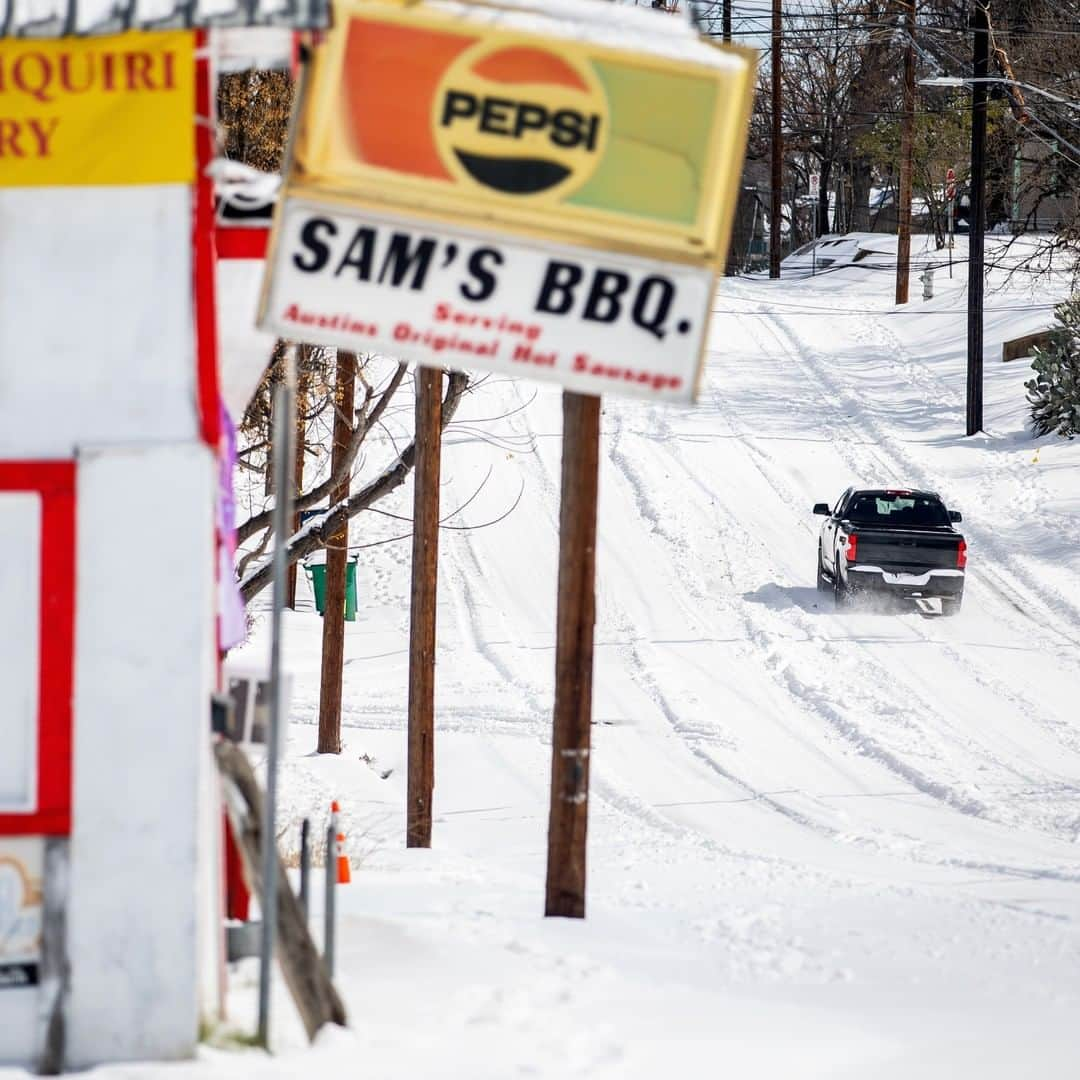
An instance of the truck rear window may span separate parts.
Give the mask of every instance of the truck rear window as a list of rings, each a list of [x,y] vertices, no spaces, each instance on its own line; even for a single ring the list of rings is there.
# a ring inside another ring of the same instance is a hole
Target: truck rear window
[[[896,494],[885,492],[868,492],[855,495],[850,503],[846,517],[854,523],[877,525],[910,526],[940,526],[950,524],[947,511],[939,499],[911,494]]]

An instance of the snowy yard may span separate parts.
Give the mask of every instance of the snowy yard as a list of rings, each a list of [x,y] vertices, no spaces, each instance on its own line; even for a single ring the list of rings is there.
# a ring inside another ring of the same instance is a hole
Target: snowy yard
[[[283,991],[275,1011],[280,1057],[212,1049],[190,1065],[99,1068],[101,1078],[305,1076],[483,1080],[513,1077],[1042,1078],[1076,1076],[1080,972],[1080,485],[1074,444],[1026,434],[1025,362],[1000,363],[1001,340],[1045,327],[1065,285],[992,275],[986,301],[986,435],[964,439],[964,265],[936,275],[937,298],[894,309],[889,237],[873,238],[883,257],[808,277],[726,279],[720,284],[700,405],[686,410],[607,400],[603,418],[588,914],[584,922],[542,918],[548,800],[561,409],[557,392],[492,377],[467,401],[445,440],[443,511],[461,504],[492,475],[457,523],[487,522],[525,493],[511,516],[485,529],[442,532],[434,843],[429,853],[403,848],[409,542],[361,550],[359,621],[347,625],[343,755],[315,757],[321,620],[309,610],[287,616],[287,656],[295,680],[279,829],[310,814],[321,827],[331,798],[341,799],[355,871],[342,896],[338,976],[353,1031],[328,1033],[309,1051]],[[839,612],[814,587],[818,500],[831,502],[851,483],[931,487],[963,515],[970,557],[965,610],[949,621],[910,613]],[[233,1027],[249,1025],[254,967],[235,974]],[[400,522],[363,516],[354,525],[354,544],[405,531]],[[254,658],[266,645],[263,623],[244,652]],[[388,509],[409,513],[410,487]]]

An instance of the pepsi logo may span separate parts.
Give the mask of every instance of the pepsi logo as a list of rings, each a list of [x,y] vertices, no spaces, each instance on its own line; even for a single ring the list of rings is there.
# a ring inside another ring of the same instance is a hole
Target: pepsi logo
[[[601,160],[607,140],[608,106],[605,93],[589,67],[542,48],[480,44],[462,53],[447,69],[434,97],[432,122],[436,146],[443,165],[455,178],[505,195],[523,198],[562,198],[585,183]]]

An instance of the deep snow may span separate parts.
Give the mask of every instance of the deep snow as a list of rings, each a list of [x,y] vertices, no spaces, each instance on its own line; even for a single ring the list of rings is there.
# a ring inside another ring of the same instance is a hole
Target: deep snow
[[[610,400],[604,403],[587,920],[543,919],[561,415],[558,393],[491,377],[472,395],[445,441],[443,507],[448,513],[489,481],[454,524],[489,521],[524,494],[511,516],[487,528],[441,534],[434,850],[403,849],[409,542],[360,550],[360,620],[347,626],[343,755],[314,756],[321,620],[308,610],[287,616],[287,657],[296,679],[279,829],[342,800],[355,878],[341,893],[339,979],[353,1025],[306,1050],[284,995],[275,1010],[280,1057],[208,1050],[196,1064],[98,1069],[101,1077],[175,1076],[564,1077],[1073,1077],[1080,984],[1080,727],[1075,688],[1080,672],[1080,493],[1074,445],[1025,433],[1024,362],[1000,363],[1000,339],[1044,327],[1064,284],[1020,277],[986,297],[986,434],[964,439],[964,267],[936,276],[937,299],[894,309],[889,238],[873,238],[883,256],[807,278],[794,260],[784,280],[725,279],[718,293],[702,400],[689,410]],[[835,610],[813,587],[817,522],[809,510],[855,481],[936,488],[963,516],[971,555],[965,608],[957,619]],[[353,528],[354,545],[400,534],[408,525],[367,515]],[[234,1027],[249,1023],[253,968],[234,972]],[[411,488],[384,509],[409,514]],[[266,648],[261,623],[243,658]]]

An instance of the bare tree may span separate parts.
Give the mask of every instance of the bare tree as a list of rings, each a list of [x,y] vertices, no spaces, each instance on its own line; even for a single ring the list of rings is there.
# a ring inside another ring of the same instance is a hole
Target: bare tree
[[[219,147],[224,156],[265,172],[277,172],[281,165],[293,96],[293,86],[289,72],[251,69],[225,74],[219,79],[217,101]]]
[[[1080,4],[1075,0],[990,0],[990,21],[991,82],[988,95],[1001,121],[987,141],[987,222],[990,227],[1007,224],[1014,233],[1055,230],[1056,236],[1041,245],[1036,261],[1047,266],[1046,253],[1064,252],[1075,262],[1080,231],[1080,209],[1076,194],[1080,184],[1080,102],[1075,89],[1080,81]],[[970,40],[961,0],[928,0],[923,18],[928,30],[922,46],[936,73],[964,77],[970,75]],[[926,91],[928,101],[941,101],[942,91]]]
[[[869,206],[873,164],[861,150],[860,137],[872,128],[883,111],[897,111],[893,99],[898,92],[895,31],[901,10],[899,0],[825,0],[818,8],[799,7],[785,19],[782,65],[785,148],[785,202],[789,209],[792,247],[807,239],[795,207],[808,199],[810,173],[820,175],[819,200],[810,215],[815,233],[871,228]],[[748,157],[752,163],[769,155],[770,105],[768,65],[759,67],[758,92],[751,127]],[[843,189],[851,194],[835,200],[835,219],[829,222],[830,196]]]
[[[290,565],[326,546],[330,539],[345,530],[350,520],[377,503],[403,484],[414,466],[416,444],[411,440],[390,459],[379,473],[344,500],[328,508],[327,513],[308,523],[288,540],[285,557]],[[351,475],[362,445],[369,434],[381,421],[403,382],[407,368],[399,363],[385,386],[377,392],[363,376],[363,363],[357,376],[364,396],[349,421],[352,432],[348,439],[347,450],[336,469],[308,490],[297,495],[297,510],[313,507]],[[272,565],[266,564],[244,573],[251,560],[250,554],[264,552],[271,536],[272,504],[255,513],[238,528],[238,539],[243,543],[258,538],[241,567],[241,593],[248,602],[272,581]],[[444,429],[453,419],[463,395],[470,385],[470,375],[453,371],[449,376],[443,402],[442,421]]]

